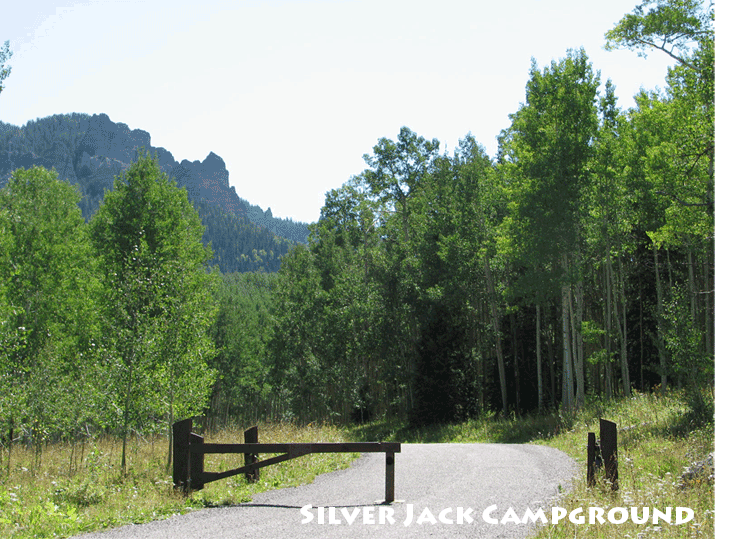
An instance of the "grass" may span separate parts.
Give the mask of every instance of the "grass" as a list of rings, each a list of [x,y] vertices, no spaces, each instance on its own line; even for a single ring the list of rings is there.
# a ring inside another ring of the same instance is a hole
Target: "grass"
[[[469,420],[463,423],[453,424],[430,425],[422,427],[412,427],[400,422],[377,422],[351,428],[352,436],[360,440],[371,440],[394,441],[405,443],[526,443],[554,436],[560,433],[572,423],[570,418],[551,414],[531,414],[522,418],[515,417],[503,418],[490,413],[486,418]]]
[[[536,538],[683,538],[714,537],[715,484],[705,476],[685,483],[680,479],[684,468],[714,452],[714,426],[708,406],[713,395],[706,396],[705,413],[694,411],[682,393],[672,392],[667,395],[635,394],[632,398],[602,402],[594,399],[578,414],[532,414],[522,417],[504,419],[492,416],[455,425],[437,425],[414,430],[399,422],[377,422],[348,429],[326,426],[259,425],[259,442],[375,441],[424,442],[480,442],[544,444],[566,452],[580,463],[581,474],[556,506],[565,508],[568,514],[577,508],[601,507],[606,515],[612,507],[692,508],[695,518],[686,524],[634,524],[574,524],[567,519],[539,528]],[[241,475],[215,482],[186,498],[171,488],[171,476],[166,471],[167,442],[165,437],[135,438],[130,446],[128,474],[122,476],[119,470],[120,445],[117,439],[102,438],[85,445],[54,444],[44,449],[39,463],[35,452],[21,448],[13,449],[10,475],[7,471],[7,453],[3,454],[0,476],[0,538],[61,537],[134,522],[144,522],[206,507],[229,505],[249,501],[256,492],[308,483],[318,474],[346,467],[357,454],[325,454],[311,455],[262,469],[260,483],[248,484]],[[602,417],[618,424],[619,490],[614,492],[600,476],[596,486],[588,489],[585,478],[587,432],[599,432],[598,420]],[[220,471],[241,466],[243,457],[236,455],[207,455],[205,470]],[[204,436],[207,442],[241,442],[243,431],[231,429]]]
[[[603,508],[606,515],[611,508],[620,507],[656,508],[662,511],[672,506],[672,525],[666,522],[637,524],[629,520],[623,524],[601,523],[575,525],[568,518],[553,526],[549,525],[540,530],[536,538],[642,538],[646,537],[669,538],[682,538],[715,537],[715,484],[707,473],[692,480],[683,481],[682,475],[685,468],[704,460],[715,448],[713,420],[706,420],[702,413],[694,413],[680,393],[662,397],[652,394],[637,394],[632,398],[588,407],[574,422],[570,429],[543,442],[564,451],[580,461],[584,470],[586,457],[586,432],[599,432],[598,420],[600,416],[617,423],[618,429],[619,489],[614,492],[600,475],[595,486],[588,489],[584,472],[575,480],[572,490],[558,506],[566,508],[568,515],[574,508],[583,507],[586,514],[591,506]],[[694,518],[685,524],[674,525],[675,507],[686,507],[693,510]]]
[[[168,442],[164,435],[130,440],[127,474],[121,475],[119,464],[121,443],[118,439],[105,437],[84,444],[54,444],[44,448],[39,463],[37,454],[31,449],[14,446],[11,457],[10,475],[7,469],[7,453],[3,454],[2,471],[0,475],[0,537],[21,538],[67,537],[80,533],[132,523],[141,523],[206,507],[230,505],[249,501],[253,494],[263,491],[309,483],[319,474],[346,467],[358,455],[350,454],[318,454],[306,456],[262,469],[260,482],[248,484],[242,476],[236,476],[208,484],[204,489],[186,497],[172,488],[171,475],[166,470]],[[285,424],[273,425],[259,425],[259,442],[335,442],[346,441],[344,430],[328,426],[314,426],[299,428]],[[204,468],[209,471],[220,471],[242,466],[242,455],[207,455]],[[204,437],[207,442],[235,443],[242,442],[242,430],[229,429]]]

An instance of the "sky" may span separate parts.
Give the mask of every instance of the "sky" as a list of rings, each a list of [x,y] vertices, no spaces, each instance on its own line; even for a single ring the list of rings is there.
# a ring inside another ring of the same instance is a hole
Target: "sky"
[[[42,0],[16,3],[0,17],[0,44],[10,40],[12,72],[0,97],[0,121],[20,126],[35,119],[62,113],[106,113],[113,121],[150,132],[152,145],[167,148],[177,160],[204,160],[211,151],[223,157],[238,195],[278,216],[305,222],[317,221],[326,194],[366,168],[363,158],[383,136],[395,140],[403,125],[428,139],[436,138],[451,153],[469,132],[494,155],[497,136],[523,101],[532,57],[542,68],[565,56],[568,49],[584,48],[603,83],[611,78],[622,108],[631,107],[638,90],[664,87],[669,57],[653,51],[645,60],[629,50],[603,51],[604,33],[638,4],[640,0],[458,0],[439,2],[432,0],[332,0],[208,1],[110,0],[71,2]]]

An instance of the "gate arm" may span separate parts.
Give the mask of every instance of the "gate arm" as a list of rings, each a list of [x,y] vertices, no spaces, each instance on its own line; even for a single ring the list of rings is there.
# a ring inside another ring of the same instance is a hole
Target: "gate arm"
[[[395,453],[401,452],[401,444],[397,442],[358,442],[336,443],[322,442],[320,443],[254,443],[232,444],[206,443],[193,445],[189,448],[192,453],[205,454],[215,453],[220,454],[240,454],[245,453],[249,454],[262,453],[288,453],[296,456],[314,453],[338,453],[343,452],[368,453],[372,452]]]
[[[222,472],[203,472],[201,475],[203,483],[207,483],[240,474],[253,472],[258,469],[313,453],[358,452],[385,452],[387,457],[387,481],[394,482],[389,480],[389,474],[393,475],[389,467],[393,468],[393,453],[400,452],[400,443],[370,442],[361,442],[357,443],[315,443],[271,444],[255,443],[247,444],[199,444],[190,446],[190,452],[197,454],[249,453],[261,452],[266,453],[287,450],[287,452],[278,456],[245,465],[235,469]]]
[[[269,465],[275,464],[301,456],[301,455],[282,454],[282,455],[253,463],[232,470],[221,472],[204,472],[202,475],[203,483],[208,483],[217,480],[245,473],[248,473]]]

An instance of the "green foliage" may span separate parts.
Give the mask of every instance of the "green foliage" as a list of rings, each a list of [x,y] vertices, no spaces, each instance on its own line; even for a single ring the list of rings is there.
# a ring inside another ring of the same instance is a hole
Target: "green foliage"
[[[276,274],[252,273],[230,273],[222,275],[215,297],[218,305],[218,314],[211,331],[217,352],[210,362],[211,367],[218,373],[209,409],[227,424],[230,416],[254,422],[258,422],[257,412],[271,396],[271,388],[268,382],[270,365],[267,361],[266,346],[271,337],[273,301],[272,296],[276,281]]]
[[[677,286],[671,292],[670,300],[666,302],[664,312],[664,331],[666,338],[666,345],[671,357],[670,373],[685,384],[691,393],[700,393],[702,387],[706,386],[715,373],[714,364],[702,347],[704,332],[696,323],[692,316],[691,299],[688,291],[681,286]]]
[[[314,255],[304,246],[296,246],[282,261],[279,280],[274,291],[274,322],[273,337],[269,342],[269,353],[273,363],[271,382],[284,392],[293,412],[298,420],[311,421],[323,417],[330,417],[333,413],[325,387],[335,373],[330,371],[328,366],[316,360],[323,340],[325,301],[326,294],[319,288],[319,276],[313,262]]]
[[[437,156],[440,142],[436,139],[429,141],[418,135],[406,127],[402,127],[396,142],[386,138],[380,139],[373,149],[373,155],[366,154],[363,158],[369,167],[365,174],[365,180],[370,187],[372,194],[376,195],[384,202],[390,202],[391,207],[399,207],[406,217],[406,201],[413,191],[419,188],[425,175],[430,169],[433,159]]]
[[[513,182],[514,219],[517,223],[517,233],[525,241],[516,243],[526,248],[522,257],[548,254],[552,258],[540,259],[541,263],[548,263],[559,257],[549,249],[569,251],[575,248],[582,192],[587,189],[589,164],[593,154],[591,141],[597,130],[596,96],[600,78],[593,72],[584,50],[568,52],[567,57],[542,70],[533,62],[527,87],[526,103],[512,116],[512,126],[504,131],[500,139],[499,160],[508,168],[504,169]]]
[[[714,169],[712,12],[694,1],[645,1],[608,34],[609,47],[662,48],[679,60],[667,77],[667,92],[639,94],[636,109],[620,111],[612,81],[603,86],[582,48],[543,68],[532,63],[524,104],[511,117],[511,126],[499,135],[499,154],[491,161],[471,136],[461,141],[453,156],[440,154],[438,144],[402,127],[396,140],[381,138],[365,159],[368,169],[327,194],[320,221],[313,227],[309,245],[287,256],[275,297],[275,327],[268,351],[273,361],[273,389],[287,393],[292,411],[305,421],[318,417],[344,420],[351,406],[363,410],[366,402],[377,416],[412,417],[415,423],[459,420],[479,412],[550,406],[582,407],[587,396],[629,394],[634,386],[643,389],[683,378],[678,365],[689,360],[707,368],[713,357],[713,259]],[[691,331],[671,332],[669,310],[678,289],[687,290]],[[712,369],[704,368],[700,386],[712,380]]]
[[[141,153],[136,161],[115,183],[90,225],[92,242],[104,267],[102,305],[106,323],[105,358],[109,376],[109,399],[112,425],[125,437],[131,428],[146,428],[151,416],[167,414],[170,423],[178,418],[199,413],[207,403],[214,374],[206,365],[214,349],[207,333],[216,311],[212,297],[216,275],[206,272],[205,265],[212,253],[201,244],[203,227],[183,188],[179,188],[159,168],[156,160]],[[122,462],[125,469],[125,444]]]
[[[608,48],[624,47],[636,50],[659,49],[678,61],[678,65],[670,69],[667,76],[668,88],[665,96],[641,94],[637,100],[638,108],[631,119],[634,124],[644,123],[652,135],[647,146],[644,172],[656,196],[664,198],[665,208],[664,223],[657,231],[650,230],[650,237],[658,246],[692,244],[693,240],[709,242],[713,239],[714,221],[714,167],[715,135],[714,126],[715,104],[714,97],[715,63],[713,22],[714,18],[713,3],[706,7],[701,0],[648,0],[637,7],[632,14],[627,15],[607,34]]]
[[[606,33],[606,49],[611,50],[622,47],[640,51],[639,56],[646,56],[646,51],[653,49],[662,51],[684,65],[691,66],[686,57],[692,46],[713,35],[712,21],[714,16],[712,1],[706,9],[703,0],[645,0],[635,7],[633,13],[625,15],[614,28]]]
[[[94,344],[99,332],[98,318],[94,298],[98,284],[94,271],[95,265],[80,210],[77,206],[79,195],[75,188],[57,179],[57,173],[38,167],[29,170],[17,169],[0,193],[0,252],[4,262],[0,281],[3,351],[0,359],[3,390],[0,394],[3,419],[12,425],[29,428],[38,444],[54,432],[70,432],[79,427],[90,415],[85,409],[95,401],[87,390],[95,383]]]

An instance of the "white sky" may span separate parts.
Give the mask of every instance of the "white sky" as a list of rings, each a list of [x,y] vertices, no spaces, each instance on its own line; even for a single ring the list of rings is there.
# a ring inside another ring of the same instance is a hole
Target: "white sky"
[[[42,0],[16,3],[0,17],[0,44],[10,39],[12,73],[0,98],[0,120],[17,125],[56,113],[106,113],[113,121],[150,132],[153,145],[167,148],[177,160],[203,160],[211,150],[224,159],[238,195],[280,216],[308,222],[317,221],[325,193],[366,168],[361,155],[370,152],[380,136],[394,139],[404,124],[425,138],[438,138],[451,153],[469,131],[494,155],[497,136],[523,100],[532,56],[543,67],[565,55],[568,48],[584,47],[603,82],[610,77],[616,86],[620,105],[628,109],[639,89],[663,86],[668,58],[653,52],[646,60],[629,51],[604,52],[604,34],[640,0],[479,0],[267,1],[122,1],[72,2]]]

